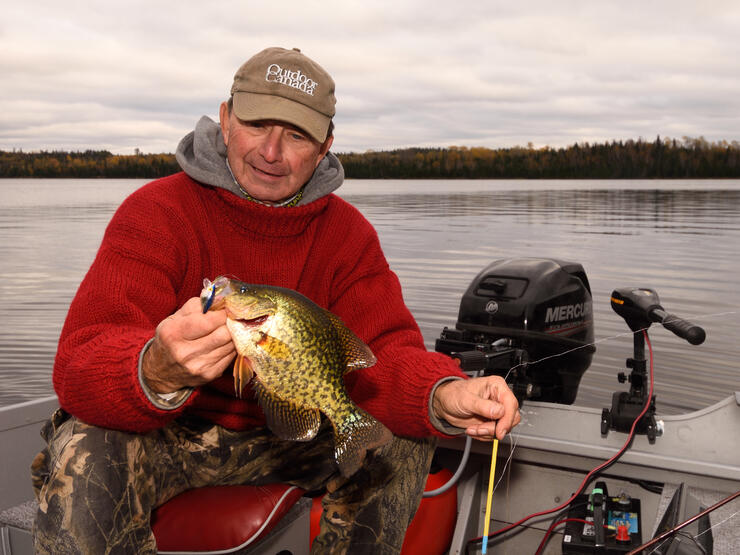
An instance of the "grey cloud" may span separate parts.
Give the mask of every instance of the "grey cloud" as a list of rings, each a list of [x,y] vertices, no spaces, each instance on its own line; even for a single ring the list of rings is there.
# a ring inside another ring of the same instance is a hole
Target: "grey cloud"
[[[676,2],[534,2],[519,6],[508,2],[464,2],[451,5],[418,0],[368,2],[325,0],[319,10],[316,3],[253,5],[236,1],[187,5],[173,1],[131,2],[121,6],[103,4],[92,12],[83,1],[62,3],[38,0],[9,8],[0,25],[0,72],[3,76],[3,94],[0,98],[0,149],[104,148],[129,154],[136,147],[148,152],[171,151],[202,114],[216,116],[219,102],[226,97],[234,71],[248,57],[267,45],[298,46],[334,74],[339,98],[335,150],[347,152],[413,146],[509,146],[527,144],[561,146],[575,142],[662,136],[702,135],[711,140],[739,140],[740,77],[738,73],[740,8],[733,2],[694,3],[688,0]]]

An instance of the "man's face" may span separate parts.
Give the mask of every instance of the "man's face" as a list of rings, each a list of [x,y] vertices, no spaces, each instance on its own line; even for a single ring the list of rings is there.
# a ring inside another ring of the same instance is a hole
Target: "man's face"
[[[220,121],[230,167],[239,184],[255,199],[268,202],[278,202],[294,195],[311,177],[315,169],[328,151],[334,138],[330,136],[322,145],[305,132],[287,123],[271,120],[265,120],[246,122],[237,118],[233,111],[229,111],[227,103],[223,102],[220,111]]]

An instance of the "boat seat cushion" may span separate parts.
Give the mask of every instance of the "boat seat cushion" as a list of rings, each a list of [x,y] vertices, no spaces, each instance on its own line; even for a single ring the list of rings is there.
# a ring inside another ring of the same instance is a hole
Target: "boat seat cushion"
[[[185,491],[153,511],[151,523],[159,551],[192,552],[235,551],[254,544],[264,538],[305,492],[298,487],[282,484],[273,484],[264,486],[211,486]]]

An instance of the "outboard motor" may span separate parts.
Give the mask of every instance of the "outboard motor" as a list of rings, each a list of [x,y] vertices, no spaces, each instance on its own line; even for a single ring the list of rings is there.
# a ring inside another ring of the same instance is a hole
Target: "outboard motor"
[[[445,328],[436,343],[436,350],[457,358],[463,371],[473,374],[503,375],[520,401],[524,399],[571,404],[575,400],[582,375],[590,364],[595,350],[591,290],[582,264],[542,258],[522,258],[495,261],[476,276],[462,297],[455,329]]]

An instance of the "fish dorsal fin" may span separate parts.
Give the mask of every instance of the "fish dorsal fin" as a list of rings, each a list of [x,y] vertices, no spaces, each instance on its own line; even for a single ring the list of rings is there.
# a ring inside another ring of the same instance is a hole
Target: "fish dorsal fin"
[[[309,409],[282,398],[267,389],[258,376],[252,384],[255,391],[260,405],[265,415],[267,425],[274,434],[283,440],[302,441],[308,441],[316,437],[321,421],[321,412],[317,409]]]
[[[356,369],[372,367],[377,361],[377,359],[369,347],[344,324],[339,317],[329,311],[325,311],[328,317],[338,334],[345,351],[346,357],[346,373]]]

